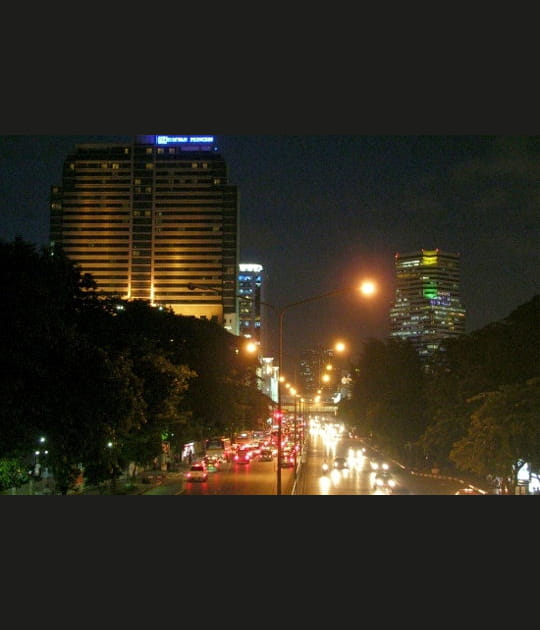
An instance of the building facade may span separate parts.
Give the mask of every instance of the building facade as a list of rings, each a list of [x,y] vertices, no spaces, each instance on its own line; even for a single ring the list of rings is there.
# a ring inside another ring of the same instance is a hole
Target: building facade
[[[390,310],[390,325],[391,337],[404,340],[409,340],[413,343],[422,359],[428,361],[429,357],[442,348],[443,340],[456,337],[465,333],[466,312],[461,302],[460,287],[460,255],[439,250],[423,250],[415,252],[395,255],[395,300]]]
[[[262,300],[264,281],[264,269],[262,265],[255,263],[240,263],[239,268],[238,280],[239,294],[239,334],[254,343],[258,347],[259,357],[259,364],[256,372],[259,390],[277,404],[278,398],[279,374],[279,366],[275,365],[275,361],[273,357],[262,356],[266,350],[266,340],[261,337],[264,330],[264,323],[261,308],[265,304]]]
[[[259,264],[255,264],[241,263],[239,267],[238,281],[239,293],[239,304],[240,334],[260,345],[261,341],[261,297],[263,282],[263,267]]]
[[[176,314],[207,319],[222,325],[234,334],[239,334],[238,297],[239,240],[239,199],[237,187],[229,183],[227,166],[213,136],[173,136],[145,135],[135,137],[132,144],[98,145],[77,145],[64,162],[62,186],[52,186],[50,205],[50,240],[52,249],[59,248],[86,273],[91,273],[103,294],[128,300],[143,299],[157,306],[170,307]]]

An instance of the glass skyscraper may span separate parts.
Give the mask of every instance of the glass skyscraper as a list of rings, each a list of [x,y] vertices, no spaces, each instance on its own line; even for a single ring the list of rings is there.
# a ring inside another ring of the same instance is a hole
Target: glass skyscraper
[[[241,263],[239,267],[238,283],[239,289],[240,335],[253,340],[256,344],[261,344],[261,297],[263,281],[263,267],[259,264],[255,264]]]
[[[395,255],[395,300],[390,310],[390,328],[392,337],[405,340],[409,340],[413,343],[422,359],[427,360],[435,352],[441,349],[444,339],[456,337],[465,333],[465,324],[466,312],[461,302],[460,289],[460,255],[435,249]]]

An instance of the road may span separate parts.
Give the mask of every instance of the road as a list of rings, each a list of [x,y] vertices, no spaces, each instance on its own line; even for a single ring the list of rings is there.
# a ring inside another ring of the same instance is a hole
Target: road
[[[361,441],[347,438],[328,440],[319,435],[311,436],[306,464],[297,487],[297,494],[310,495],[452,495],[467,483],[461,479],[428,474],[418,474],[406,469],[398,462],[382,457],[375,452],[363,451],[364,445]],[[378,490],[374,485],[374,474],[371,465],[372,460],[384,461],[388,465],[392,475],[397,485],[391,490]],[[341,471],[335,470],[327,474],[321,474],[323,461],[332,463],[335,457],[345,457],[348,463],[348,469]]]
[[[378,458],[376,453],[367,451],[365,455],[362,450],[364,446],[360,440],[347,438],[328,439],[320,435],[312,435],[305,451],[304,461],[296,478],[294,469],[281,469],[282,495],[315,495],[319,496],[340,495],[454,495],[457,490],[469,484],[463,479],[430,474],[422,474],[405,469],[400,463],[389,460],[385,460],[389,465],[393,476],[398,485],[390,491],[379,491],[374,486],[374,474],[371,467],[371,459]],[[189,495],[275,495],[277,478],[275,462],[255,462],[249,464],[225,466],[220,472],[210,474],[208,482],[186,483],[182,494]],[[332,462],[336,456],[346,457],[349,469],[342,471],[333,471],[329,474],[322,474],[322,461]]]
[[[183,495],[277,495],[277,479],[276,460],[271,462],[264,462],[254,461],[248,464],[225,464],[219,472],[210,473],[207,483],[196,482],[185,483]],[[281,468],[281,485],[282,495],[292,495],[295,473],[293,468]]]
[[[313,432],[306,445],[302,462],[297,468],[281,468],[281,492],[282,496],[299,495],[325,496],[334,495],[370,495],[385,494],[374,489],[370,460],[378,455],[366,449],[367,458],[363,456],[362,448],[367,448],[360,440],[344,437],[333,439]],[[183,472],[155,473],[148,475],[154,482],[147,484],[140,483],[124,493],[122,483],[118,482],[118,494],[173,495],[195,496],[200,495],[277,495],[277,475],[275,458],[271,462],[254,461],[248,464],[227,464],[218,472],[211,473],[207,482],[185,482]],[[468,485],[467,480],[430,474],[423,474],[405,469],[399,463],[386,460],[391,467],[392,474],[398,484],[389,494],[394,495],[453,495],[459,489]],[[322,461],[332,462],[338,455],[348,460],[348,470],[322,474]],[[43,488],[28,484],[24,488],[18,489],[17,494],[44,494]],[[89,488],[84,494],[98,494],[98,490]],[[483,491],[488,492],[488,488],[484,487]]]

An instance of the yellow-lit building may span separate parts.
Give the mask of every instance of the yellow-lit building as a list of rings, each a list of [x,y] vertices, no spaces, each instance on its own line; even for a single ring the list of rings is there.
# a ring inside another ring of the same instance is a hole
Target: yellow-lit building
[[[77,145],[64,161],[62,186],[52,186],[50,205],[50,241],[53,248],[61,247],[69,258],[85,272],[91,273],[103,293],[125,299],[143,299],[153,304],[171,307],[175,313],[215,321],[235,334],[239,333],[238,300],[239,232],[239,197],[237,187],[229,183],[227,166],[213,136],[146,135],[135,137],[132,144],[97,144]]]

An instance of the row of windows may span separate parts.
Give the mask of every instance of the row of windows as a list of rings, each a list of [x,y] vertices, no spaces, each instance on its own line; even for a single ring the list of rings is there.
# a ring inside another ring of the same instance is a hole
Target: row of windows
[[[115,271],[128,273],[129,266],[126,260],[122,261],[114,260],[106,260],[102,261],[90,259],[88,260],[83,260],[79,261],[79,264],[85,264],[84,271],[90,273],[103,273],[109,269]]]
[[[205,295],[201,297],[201,293],[194,294],[194,292],[189,290],[183,291],[170,291],[168,286],[154,283],[154,290],[159,293],[160,296],[166,296],[183,297],[185,302],[191,302],[210,305],[221,302],[221,295]]]
[[[118,209],[131,210],[131,203],[129,199],[123,202],[115,203],[108,201],[102,203],[96,200],[93,202],[85,202],[81,201],[77,203],[64,202],[64,210],[74,209],[77,211],[73,214],[79,214],[87,209],[96,208],[100,208],[106,211],[108,210],[114,214],[118,214]]]
[[[65,238],[81,238],[76,234],[82,232],[87,238],[98,237],[103,234],[111,238],[117,236],[121,236],[121,233],[130,233],[130,227],[113,226],[111,225],[106,227],[88,226],[80,225],[82,226],[64,226],[63,232]]]
[[[191,236],[181,233],[174,235],[160,235],[162,229],[156,229],[156,234],[154,238],[156,246],[167,247],[178,247],[184,244],[200,242],[202,247],[209,247],[216,246],[209,241],[217,241],[219,245],[222,241],[221,234],[214,235],[210,234],[204,235],[195,235]],[[135,226],[133,230],[134,236],[148,235],[148,240],[151,241],[152,229],[145,226]],[[93,229],[85,231],[88,238],[99,230]],[[74,236],[69,238],[84,238],[84,236]],[[112,237],[112,234],[108,234],[106,229],[105,234]]]
[[[111,219],[118,219],[124,222],[129,222],[131,217],[130,208],[126,206],[126,211],[121,213],[116,210],[112,213],[105,210],[96,211],[94,210],[90,210],[86,212],[82,209],[78,208],[74,211],[66,211],[62,214],[64,220],[72,219],[74,221],[83,221],[95,217],[103,222],[105,222]]]
[[[86,272],[97,276],[102,283],[105,280],[111,281],[116,280],[121,281],[127,285],[127,278],[128,278],[127,274],[117,275],[109,275],[106,271],[107,270],[93,269],[88,268]],[[112,271],[117,271],[116,269]]]
[[[63,247],[65,252],[73,255],[79,252],[89,255],[91,251],[96,250],[96,255],[99,250],[107,250],[104,255],[108,255],[107,251],[113,254],[124,254],[128,248],[124,245],[114,243],[103,243],[85,243],[77,245],[76,244],[70,245],[66,243]]]
[[[84,162],[78,160],[67,165],[68,169],[72,171],[98,172],[106,170],[116,171],[123,170],[131,170],[132,163],[136,164],[138,168],[154,169],[155,168],[165,169],[161,175],[167,175],[171,167],[170,162],[164,162],[156,159],[147,161],[139,160],[134,162],[126,160],[121,162],[88,161]],[[175,160],[174,168],[181,169],[186,172],[202,169],[207,171],[211,166],[206,162],[189,162],[184,159]],[[215,168],[220,166],[220,162],[216,162],[211,165]],[[174,174],[182,174],[180,171]]]
[[[180,257],[178,257],[174,254],[166,258],[155,258],[155,263],[160,265],[169,264],[167,265],[175,264],[179,266],[186,266],[196,264],[200,264],[217,265],[221,266],[221,259],[209,258],[190,258],[183,255]]]
[[[87,169],[99,169],[103,170],[110,169],[114,171],[121,169],[121,164],[125,167],[129,168],[131,163],[130,161],[117,162],[111,163],[101,161],[95,162],[71,162],[68,166],[71,171],[76,169],[80,170]]]
[[[154,276],[170,282],[178,283],[180,281],[185,281],[185,286],[193,281],[215,282],[218,283],[221,281],[221,274],[219,270],[216,271],[216,275],[212,275],[194,276],[193,273],[186,275],[179,275],[174,271],[170,271],[159,268],[154,268]],[[104,273],[112,271],[118,272],[123,271],[123,277],[128,277],[129,271],[129,265],[122,265],[103,262],[101,266],[95,263],[97,262],[89,259],[84,270],[89,273]],[[138,280],[147,279],[152,271],[151,266],[134,265],[132,269],[132,278]],[[209,270],[191,270],[194,272],[203,273]]]
[[[71,216],[65,217],[61,223],[65,226],[74,226],[95,225],[102,225],[107,224],[114,225],[116,224],[129,226],[131,224],[129,217],[124,218],[120,218],[112,214],[110,218],[103,217],[95,218],[85,217],[75,218]]]
[[[155,196],[156,200],[167,200],[176,201],[180,199],[188,200],[192,199],[199,202],[203,200],[215,201],[216,203],[220,203],[222,198],[221,193],[210,190],[205,188],[206,189],[194,190],[179,189],[176,191],[166,191],[156,190]]]
[[[93,242],[92,241],[93,236],[89,233],[83,233],[79,235],[75,234],[70,235],[69,242],[65,243],[64,248],[76,246],[77,242],[83,241],[78,245],[81,246],[87,245],[89,247],[109,247],[120,246],[125,249],[130,240],[130,235],[115,235],[111,234],[107,235],[107,238],[101,238]]]

